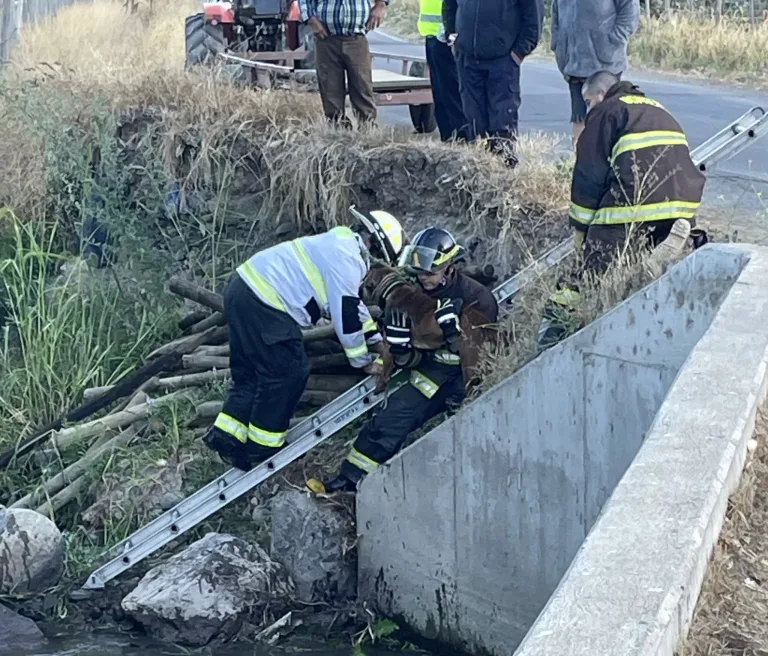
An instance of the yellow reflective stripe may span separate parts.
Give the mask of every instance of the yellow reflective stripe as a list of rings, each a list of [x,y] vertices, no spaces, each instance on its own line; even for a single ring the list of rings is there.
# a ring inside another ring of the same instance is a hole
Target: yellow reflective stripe
[[[354,239],[355,235],[353,231],[348,227],[344,226],[338,226],[334,228],[333,227],[332,232],[341,238],[348,239]]]
[[[363,324],[363,331],[366,333],[373,331],[379,331],[376,322],[372,319],[367,319]]]
[[[276,432],[268,431],[260,428],[252,424],[250,424],[248,428],[248,437],[251,441],[264,446],[278,448],[282,446],[285,442],[285,437],[288,431]]]
[[[665,108],[657,101],[643,96],[631,95],[623,95],[625,96],[620,96],[619,100],[626,104],[635,105],[640,104],[649,105],[663,109]]]
[[[592,221],[596,211],[581,206],[571,202],[569,209],[569,217],[575,221],[582,224],[589,225]]]
[[[299,260],[303,270],[322,305],[327,307],[328,299],[326,285],[319,271],[315,265],[311,260],[299,240],[294,240],[292,244]]]
[[[449,351],[444,349],[442,349],[435,352],[434,357],[435,360],[443,364],[452,365],[460,365],[460,356]]]
[[[244,444],[248,440],[248,429],[245,424],[222,412],[217,417],[214,424],[215,427],[234,437]]]
[[[344,351],[348,359],[352,359],[361,357],[368,353],[367,345],[363,344],[363,345],[355,347],[348,348],[344,347]]]
[[[348,462],[349,462],[367,473],[371,473],[380,466],[377,462],[361,453],[353,447],[346,458]]]
[[[249,261],[239,267],[238,271],[257,292],[265,302],[279,310],[285,311],[285,306],[280,296],[273,286],[266,281],[256,270],[252,263]]]
[[[459,247],[457,243],[451,250],[444,254],[438,253],[433,262],[433,266],[438,266],[450,258],[454,256],[459,252]]]
[[[410,374],[409,382],[427,398],[431,398],[435,395],[439,388],[437,384],[419,371],[412,370]]]
[[[581,297],[580,293],[571,289],[566,288],[556,291],[550,295],[549,300],[560,305],[571,308],[577,307],[581,302]]]
[[[374,361],[375,363],[383,366],[384,365],[384,361],[382,356],[377,356],[375,360]]]
[[[612,164],[618,156],[626,152],[657,146],[666,146],[683,145],[688,146],[688,142],[684,133],[677,131],[669,131],[658,130],[627,134],[618,140],[612,151],[611,160]]]
[[[599,209],[591,225],[600,224],[604,225],[664,220],[682,218],[689,219],[694,217],[696,211],[700,204],[699,202],[677,201],[668,201],[664,202],[637,206],[615,207],[607,207]]]

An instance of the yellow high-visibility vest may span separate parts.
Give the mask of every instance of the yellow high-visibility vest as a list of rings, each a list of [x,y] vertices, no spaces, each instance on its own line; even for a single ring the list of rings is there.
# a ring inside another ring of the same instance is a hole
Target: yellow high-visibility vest
[[[440,31],[442,24],[442,0],[420,0],[420,13],[418,23],[418,30],[420,35],[425,36],[437,36]]]

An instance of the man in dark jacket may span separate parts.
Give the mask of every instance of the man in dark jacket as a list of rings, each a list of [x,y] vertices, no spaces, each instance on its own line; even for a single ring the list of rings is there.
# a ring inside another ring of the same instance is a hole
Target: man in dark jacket
[[[678,122],[660,103],[647,97],[631,82],[618,80],[618,76],[607,71],[601,71],[589,77],[583,87],[583,95],[588,111],[584,130],[577,143],[577,152],[572,181],[569,223],[575,228],[574,245],[584,255],[568,282],[564,281],[549,299],[539,336],[539,346],[547,347],[558,341],[574,328],[570,317],[582,301],[578,286],[585,273],[603,274],[617,255],[622,254],[631,243],[654,247],[650,260],[664,260],[685,248],[695,213],[701,202],[706,179],[691,159],[686,136]]]
[[[510,166],[515,166],[514,141],[518,126],[518,112],[520,105],[520,64],[535,49],[541,36],[544,10],[542,0],[444,0],[442,9],[445,28],[455,47],[460,79],[463,111],[469,124],[469,139],[488,137],[492,151],[502,154]]]
[[[323,485],[326,492],[353,491],[362,478],[395,455],[411,432],[422,426],[431,418],[451,407],[459,404],[466,393],[459,355],[446,347],[433,352],[420,351],[411,346],[410,317],[401,313],[393,313],[386,318],[386,339],[397,367],[410,370],[409,383],[398,390],[389,398],[385,409],[371,419],[361,430],[341,469],[339,476]],[[461,306],[472,304],[485,315],[489,323],[497,322],[498,306],[492,292],[480,283],[456,270],[454,265],[464,257],[464,250],[447,230],[431,227],[417,234],[411,244],[405,247],[401,260],[406,269],[414,272],[423,291],[439,301],[435,316],[449,342],[458,332]]]
[[[617,76],[606,70],[590,76],[584,86],[583,95],[589,110],[584,130],[577,144],[577,153],[572,182],[569,222],[577,231],[577,244],[583,239],[586,268],[603,270],[614,253],[634,234],[646,240],[649,245],[655,247],[665,240],[677,219],[685,219],[690,225],[701,202],[705,179],[691,159],[686,136],[678,122],[660,103],[647,97],[631,82],[619,82]]]

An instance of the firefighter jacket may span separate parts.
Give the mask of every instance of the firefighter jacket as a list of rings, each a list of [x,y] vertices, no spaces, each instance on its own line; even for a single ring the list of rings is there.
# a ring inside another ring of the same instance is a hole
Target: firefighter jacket
[[[578,230],[585,231],[590,226],[650,222],[682,218],[692,219],[701,202],[705,179],[691,159],[686,136],[678,123],[660,103],[647,97],[631,82],[620,82],[609,89],[603,101],[588,112],[584,130],[577,143],[577,151],[572,183],[569,223]]]
[[[359,288],[369,268],[363,255],[365,247],[359,237],[346,227],[337,227],[325,233],[284,242],[259,252],[238,268],[237,272],[259,299],[270,306],[287,313],[303,328],[316,324],[321,316],[330,317],[339,340],[351,365],[359,369],[367,365],[374,359],[368,352],[367,344],[374,344],[382,339],[366,307],[359,298]]]
[[[432,397],[440,387],[453,378],[462,374],[460,356],[446,348],[435,351],[421,352],[417,351],[409,357],[409,362],[396,362],[397,366],[411,368],[409,382],[428,398]],[[449,283],[434,290],[422,290],[433,299],[461,299],[464,307],[473,304],[484,314],[490,324],[498,320],[498,305],[491,291],[479,282],[457,271]]]
[[[442,0],[420,0],[420,12],[417,25],[420,36],[439,36],[442,26]]]

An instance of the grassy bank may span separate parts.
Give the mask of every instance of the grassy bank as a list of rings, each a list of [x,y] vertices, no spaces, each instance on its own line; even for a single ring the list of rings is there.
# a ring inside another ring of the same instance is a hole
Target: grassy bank
[[[643,19],[638,30],[630,42],[629,51],[632,65],[660,69],[665,71],[709,77],[724,81],[741,82],[762,86],[768,83],[768,21],[751,25],[742,19],[723,18],[719,23],[708,17],[678,13],[665,18]],[[384,28],[405,38],[420,39],[417,29],[419,0],[404,0],[390,5]],[[549,30],[549,25],[545,23],[545,33],[536,51],[537,55],[551,56]]]

